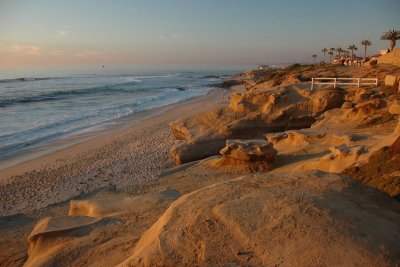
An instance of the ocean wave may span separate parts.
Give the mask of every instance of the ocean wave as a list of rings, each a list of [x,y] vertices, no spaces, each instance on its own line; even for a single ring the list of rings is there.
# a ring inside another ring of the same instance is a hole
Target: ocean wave
[[[87,119],[93,118],[93,121],[88,124],[88,126],[92,126],[122,117],[131,114],[131,113],[144,110],[148,108],[150,103],[155,103],[171,96],[167,95],[159,95],[155,96],[150,96],[144,97],[140,99],[129,102],[119,104],[109,105],[91,112],[83,112],[80,114],[86,114],[62,119],[58,119],[57,121],[47,123],[43,125],[28,128],[22,131],[9,133],[0,135],[0,143],[7,143],[7,140],[19,138],[25,136],[32,136],[40,133],[45,132],[51,129],[55,129],[59,127],[69,125],[73,125],[79,121],[83,121]],[[94,120],[97,116],[100,120]],[[137,108],[138,106],[142,106],[142,108]],[[177,100],[179,101],[179,97]]]
[[[141,82],[141,79],[147,79],[168,78],[175,77],[183,75],[180,73],[176,73],[176,74],[154,75],[136,75],[132,74],[114,75],[110,74],[110,75],[101,74],[101,75],[96,74],[86,75],[71,76],[59,77],[22,77],[6,79],[0,79],[0,84],[5,83],[30,82],[48,80],[72,79],[79,79],[102,78],[131,78],[131,81],[134,81]]]
[[[191,96],[179,98],[173,97],[170,95],[160,95],[158,96],[151,96],[129,103],[109,106],[102,109],[97,110],[93,114],[89,114],[77,117],[60,120],[37,127],[27,129],[23,131],[11,133],[0,136],[0,144],[5,144],[0,147],[1,152],[0,157],[5,157],[26,149],[30,149],[60,138],[68,136],[87,129],[103,125],[132,114],[153,108],[159,107],[183,101]],[[92,119],[90,123],[86,122],[82,125],[82,122]],[[15,140],[20,140],[16,142]]]
[[[7,80],[0,80],[0,83],[19,82],[14,84],[0,84],[2,95],[0,99],[0,117],[5,120],[0,125],[0,157],[13,154],[36,147],[49,142],[85,131],[91,131],[112,123],[119,119],[138,112],[179,102],[196,96],[205,94],[211,89],[207,84],[207,73],[193,73],[192,78],[186,73],[163,73],[136,74],[120,73],[116,75],[97,75],[83,74],[78,76],[22,78]],[[51,80],[43,82],[35,82],[38,80]],[[9,116],[2,116],[9,112]]]
[[[165,92],[157,95],[149,95],[123,103],[115,104],[102,107],[104,108],[99,108],[90,112],[83,112],[78,116],[70,117],[47,123],[43,125],[31,127],[19,132],[13,132],[4,134],[0,134],[0,143],[5,143],[9,140],[23,136],[30,136],[52,129],[67,125],[71,125],[84,120],[97,117],[101,117],[100,121],[94,120],[88,125],[94,125],[125,116],[135,112],[139,112],[150,108],[162,106],[164,101],[170,99],[173,103],[182,101],[193,96],[192,94],[182,95],[177,89],[172,89],[169,93]],[[201,91],[197,91],[195,95],[202,95],[202,93],[206,93],[208,90]],[[175,95],[170,93],[175,92]]]
[[[14,153],[27,148],[32,148],[57,139],[61,137],[69,136],[69,135],[83,130],[101,125],[129,115],[135,112],[131,109],[127,109],[114,114],[113,114],[108,117],[93,121],[88,124],[80,125],[73,124],[91,117],[95,117],[99,114],[94,115],[90,115],[74,118],[67,119],[34,128],[29,129],[19,132],[17,132],[0,136],[0,144],[6,144],[0,147],[1,152],[0,154],[0,158]],[[63,128],[67,125],[71,125],[75,125],[68,128]],[[14,142],[15,139],[22,141]],[[48,130],[53,129],[53,132]]]
[[[62,100],[78,96],[87,95],[93,95],[97,94],[106,95],[112,95],[120,93],[132,93],[145,92],[150,90],[147,88],[141,88],[129,87],[129,85],[133,85],[138,84],[136,80],[120,84],[112,85],[108,85],[89,88],[78,89],[72,90],[55,91],[36,95],[27,96],[23,96],[16,98],[4,98],[0,99],[0,108],[16,105],[23,104],[39,102],[44,102]],[[165,89],[169,88],[168,86],[152,87],[151,89],[152,91]]]
[[[7,79],[0,79],[0,83],[7,83],[24,82],[40,81],[45,80],[58,79],[62,79],[62,77],[28,77],[19,77],[21,78]]]

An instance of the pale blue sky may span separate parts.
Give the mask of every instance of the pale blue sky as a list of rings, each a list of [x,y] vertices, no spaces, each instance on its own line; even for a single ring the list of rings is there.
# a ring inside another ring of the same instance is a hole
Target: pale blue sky
[[[361,49],[360,40],[368,38],[374,44],[369,48],[370,54],[377,54],[378,50],[388,48],[388,43],[378,39],[383,32],[392,29],[400,30],[400,0],[313,1],[309,0],[296,1],[216,0],[145,0],[141,1],[71,0],[67,1],[47,0],[0,0],[0,66],[120,64],[154,64],[213,65],[312,62],[311,55],[315,53],[322,59],[321,48],[339,47],[345,48],[354,43]]]

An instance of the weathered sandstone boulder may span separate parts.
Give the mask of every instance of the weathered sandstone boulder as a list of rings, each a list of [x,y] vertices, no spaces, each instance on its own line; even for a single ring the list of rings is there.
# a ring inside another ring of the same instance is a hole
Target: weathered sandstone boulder
[[[270,170],[272,167],[272,163],[277,155],[277,150],[273,148],[272,143],[262,139],[258,139],[254,140],[227,140],[226,145],[219,153],[223,156],[217,160],[210,162],[210,166],[217,167],[235,167],[235,170],[240,171],[245,173],[258,171],[259,172],[264,172]]]
[[[363,183],[384,191],[391,196],[395,197],[400,201],[400,126],[400,120],[397,126],[393,133],[382,140],[383,147],[380,148],[367,158],[368,160],[357,166],[353,166],[346,169],[343,173]]]
[[[389,64],[394,65],[400,67],[400,49],[396,48],[392,51],[382,56],[378,57],[378,64]]]
[[[328,133],[322,133],[315,131],[309,131],[305,130],[303,131],[291,131],[275,134],[268,134],[264,137],[269,141],[272,142],[274,147],[278,152],[279,154],[284,155],[290,154],[291,155],[305,155],[325,153],[330,147],[334,146],[338,146],[344,144],[350,144],[357,137],[353,135],[340,135]]]
[[[347,101],[342,104],[342,108],[347,109],[349,109],[353,107],[353,103],[349,101]]]
[[[385,78],[385,86],[393,87],[394,88],[398,88],[399,84],[399,77],[398,77],[394,75],[386,75]]]
[[[395,129],[393,133],[396,134],[400,134],[400,119],[399,117],[399,121],[396,128]]]
[[[110,199],[111,198],[103,199],[73,200],[70,201],[69,216],[109,217],[125,213],[143,212],[160,204],[160,202],[167,201],[173,201],[180,197],[180,193],[175,190],[168,189],[158,192],[154,192],[134,197],[130,197]]]
[[[355,91],[354,100],[357,103],[361,103],[359,102],[365,101],[369,99],[373,93],[373,91],[365,89],[366,88],[359,88]]]
[[[400,238],[400,206],[396,201],[385,194],[344,176],[316,171],[306,172],[266,174],[255,174],[212,185],[183,196],[172,204],[151,228],[144,233],[129,257],[121,266],[204,266],[213,265],[252,266],[333,266],[387,266],[396,265],[400,260],[400,248],[397,243]]]
[[[82,216],[59,216],[57,217],[46,217],[38,222],[28,238],[29,245],[28,258],[24,265],[25,266],[55,266],[59,265],[60,250],[63,250],[64,243],[68,243],[71,239],[76,241],[77,237],[86,235],[95,229],[104,229],[108,224],[116,221],[109,218],[97,218]],[[74,246],[69,248],[69,253],[73,253]]]
[[[396,101],[390,102],[389,105],[389,113],[394,114],[395,114],[399,115],[400,113],[400,101],[398,100]]]
[[[282,81],[281,85],[286,85],[293,84],[301,82],[301,74],[291,74],[293,75],[289,75]]]
[[[306,162],[300,165],[298,169],[305,170],[317,170],[335,173],[340,173],[347,168],[353,165],[358,162],[359,157],[363,154],[367,152],[366,147],[362,146],[350,147],[346,145],[341,145],[339,146],[330,148],[331,153],[328,154],[316,160],[310,162]]]
[[[328,110],[341,107],[345,100],[344,99],[344,91],[340,89],[329,89],[325,90],[314,90],[312,94],[310,96],[310,104],[312,111],[312,115],[315,116],[321,114],[327,110]]]
[[[208,138],[186,142],[180,143],[172,147],[171,151],[171,155],[176,165],[179,165],[201,159],[218,154],[221,148],[223,148],[226,142],[225,138],[221,137],[219,138],[212,138],[208,139]]]
[[[366,65],[372,67],[376,65],[377,65],[378,61],[374,59],[375,60],[371,60],[365,63]]]
[[[165,190],[155,191],[140,195],[132,196],[122,193],[117,194],[106,192],[95,195],[100,198],[93,198],[70,201],[69,216],[48,217],[39,221],[28,238],[29,245],[28,258],[24,266],[80,266],[84,265],[99,266],[116,266],[130,255],[129,251],[136,243],[140,237],[168,207],[171,203],[182,195],[177,191],[170,188]]]
[[[285,146],[307,145],[311,144],[312,143],[318,142],[323,138],[324,138],[326,134],[316,133],[312,133],[310,132],[308,133],[296,131],[290,131],[288,132],[284,132],[276,134],[269,134],[265,136],[266,139],[274,144],[280,144],[281,142],[285,142]]]
[[[368,101],[358,104],[351,109],[346,111],[346,116],[350,119],[360,124],[364,123],[369,120],[374,116],[380,116],[388,112],[386,108],[385,110],[386,102],[380,99],[373,99]]]
[[[250,162],[261,161],[265,161],[270,162],[274,160],[277,154],[277,152],[273,147],[272,143],[261,139],[255,140],[226,140],[226,146],[219,153],[224,157],[231,158],[236,160]]]

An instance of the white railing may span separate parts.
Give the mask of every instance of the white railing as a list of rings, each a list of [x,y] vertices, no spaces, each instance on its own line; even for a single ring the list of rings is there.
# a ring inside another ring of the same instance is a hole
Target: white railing
[[[377,86],[378,84],[378,78],[312,78],[311,90],[315,89],[314,88],[314,85],[333,85],[335,89],[337,85],[356,85],[360,88],[360,85],[372,85]],[[346,81],[351,81],[349,82],[344,82]],[[350,82],[352,81],[357,81],[355,82]],[[372,82],[367,82],[369,81],[374,81]],[[322,82],[323,81],[325,81],[327,82]],[[320,81],[321,81],[321,82],[317,82]]]

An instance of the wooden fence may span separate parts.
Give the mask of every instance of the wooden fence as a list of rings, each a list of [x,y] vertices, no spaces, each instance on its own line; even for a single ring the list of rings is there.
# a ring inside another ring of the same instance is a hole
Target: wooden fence
[[[366,85],[372,85],[377,86],[378,84],[378,78],[312,78],[311,90],[315,89],[314,88],[314,85],[333,85],[334,89],[338,85],[357,85],[358,87]]]

